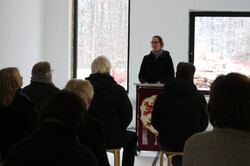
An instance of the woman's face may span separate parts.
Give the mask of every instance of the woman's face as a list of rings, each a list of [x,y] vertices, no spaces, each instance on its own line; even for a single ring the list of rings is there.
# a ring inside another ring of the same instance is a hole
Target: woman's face
[[[155,51],[159,51],[161,49],[161,45],[158,38],[152,38],[151,45],[152,49]]]

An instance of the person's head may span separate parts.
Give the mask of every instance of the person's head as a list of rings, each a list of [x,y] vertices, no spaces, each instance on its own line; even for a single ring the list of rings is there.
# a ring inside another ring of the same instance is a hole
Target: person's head
[[[14,99],[16,90],[20,89],[23,83],[22,78],[20,74],[18,69],[14,67],[10,67],[8,68],[4,68],[0,70],[0,106],[2,106],[6,107],[10,105],[10,104],[13,100]]]
[[[177,65],[177,69],[176,76],[178,78],[182,78],[190,81],[193,82],[193,80],[194,74],[196,69],[194,65],[190,63],[185,62],[181,62]]]
[[[164,43],[162,38],[160,36],[156,35],[152,37],[151,44],[152,48],[154,51],[158,51],[162,49],[164,47]]]
[[[33,75],[31,76],[43,76],[49,78],[51,81],[52,77],[52,74],[53,70],[51,70],[51,67],[49,62],[39,62],[37,63],[33,66],[31,74]]]
[[[82,101],[86,103],[87,108],[89,108],[89,106],[93,98],[94,94],[93,86],[91,84],[88,80],[76,79],[72,79],[68,81],[65,87],[65,90],[72,92],[78,95],[82,100]]]
[[[213,126],[223,128],[230,128],[242,131],[250,131],[250,78],[244,75],[236,73],[228,73],[230,74],[218,76],[214,81],[211,86],[210,93],[210,98],[208,104],[208,112],[210,117],[210,121]]]
[[[108,58],[107,58],[104,56],[99,56],[95,59],[94,59],[91,65],[92,74],[98,73],[105,74],[110,74],[111,67],[111,63]]]
[[[76,134],[78,134],[82,131],[85,126],[86,123],[85,118],[86,107],[85,103],[83,103],[79,96],[78,97],[75,93],[63,90],[62,90],[49,97],[42,106],[39,112],[39,118],[41,122],[51,119],[52,119],[56,120],[60,122],[70,131]]]

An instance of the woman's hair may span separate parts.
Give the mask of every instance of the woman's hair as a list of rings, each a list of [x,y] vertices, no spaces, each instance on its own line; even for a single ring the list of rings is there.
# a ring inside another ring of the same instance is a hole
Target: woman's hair
[[[14,99],[16,90],[20,89],[23,83],[22,81],[22,77],[21,77],[19,72],[17,68],[13,67],[8,67],[10,68],[4,68],[1,70],[0,71],[0,106],[7,107],[10,105],[13,100]]]
[[[82,131],[85,126],[86,122],[85,117],[86,107],[85,103],[83,103],[79,96],[78,97],[75,93],[63,90],[62,90],[49,97],[42,106],[39,112],[39,118],[42,122],[46,120],[47,119],[54,119],[59,121],[70,131],[76,134],[78,134]]]
[[[78,95],[86,105],[88,109],[90,102],[93,98],[94,92],[93,87],[89,81],[88,80],[76,79],[72,79],[68,81],[65,87],[65,90],[72,92]]]
[[[224,128],[230,128],[243,131],[250,131],[250,78],[244,75],[236,73],[230,73],[227,75],[222,75],[217,77],[211,86],[210,94],[210,98],[208,104],[208,112],[210,117],[210,121],[212,125],[217,127]]]
[[[177,66],[177,68],[176,77],[180,77],[193,82],[193,77],[196,69],[194,65],[190,63],[184,62],[180,62]]]
[[[39,62],[34,65],[32,69],[32,73],[30,74],[34,75],[38,75],[45,76],[51,71],[51,68],[50,63],[45,61],[46,62]]]
[[[111,62],[104,56],[99,56],[95,59],[94,60],[91,65],[92,74],[99,73],[105,74],[109,74],[111,69]]]
[[[162,49],[164,47],[164,43],[162,37],[158,36],[160,35],[156,35],[154,36],[153,37],[153,38],[157,38],[158,39]]]

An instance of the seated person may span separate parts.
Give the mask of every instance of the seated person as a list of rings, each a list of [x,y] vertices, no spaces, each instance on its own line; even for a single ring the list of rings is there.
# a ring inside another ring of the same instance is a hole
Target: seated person
[[[197,89],[193,82],[193,78],[195,71],[195,65],[188,63],[180,62],[177,67],[177,71],[175,79],[169,83],[165,84],[164,88],[158,95],[153,108],[152,117],[152,124],[155,129],[159,131],[159,139],[160,145],[162,150],[171,151],[178,151],[182,152],[184,147],[185,141],[191,136],[196,133],[204,131],[208,125],[208,118],[207,114],[206,109],[207,104],[205,98]],[[181,165],[181,156],[173,157],[173,166]]]
[[[18,165],[25,166],[32,166],[36,165],[43,166],[81,166],[85,165],[92,166],[97,166],[97,160],[93,153],[85,146],[80,143],[78,136],[82,131],[86,123],[85,118],[86,107],[78,96],[71,92],[64,91],[60,91],[54,95],[47,100],[41,108],[39,115],[41,123],[40,127],[28,137],[25,138],[15,145],[13,147],[9,152],[5,161],[4,166],[14,166]]]
[[[112,76],[110,75],[111,65],[110,61],[104,56],[99,56],[93,61],[91,66],[92,74],[86,79],[90,81],[93,86],[94,90],[94,96],[89,109],[89,113],[98,119],[103,122],[107,139],[107,148],[110,149],[123,147],[124,151],[123,150],[122,166],[133,166],[136,149],[137,141],[137,136],[135,132],[129,131],[126,130],[132,119],[132,106],[126,92],[124,88],[118,84],[116,82]]]
[[[32,74],[31,80],[29,85],[23,88],[23,93],[28,96],[35,105],[37,109],[38,110],[39,110],[44,101],[51,95],[60,90],[53,84],[52,79],[52,75],[53,69],[52,71],[49,62],[38,62],[33,66],[31,74]]]
[[[98,166],[108,166],[110,165],[107,157],[106,149],[106,137],[103,123],[98,120],[87,112],[86,115],[86,119],[87,123],[84,132],[81,133],[79,137],[80,137],[81,144],[82,143],[92,150],[95,155],[97,158],[98,162]],[[93,98],[94,92],[93,88],[90,82],[88,81],[83,80],[79,79],[70,79],[65,87],[65,90],[72,92],[78,95],[86,105],[86,110],[88,109],[91,102]]]
[[[2,159],[4,159],[10,147],[21,139],[27,136],[33,132],[37,128],[38,124],[38,119],[36,111],[35,113],[35,108],[33,104],[26,96],[22,94],[21,90],[20,90],[23,83],[19,72],[17,68],[13,67],[8,67],[10,68],[5,68],[0,70],[0,134],[1,132],[0,141],[0,153]]]
[[[250,152],[250,78],[244,75],[233,73],[228,73],[230,74],[218,76],[212,84],[210,91],[210,98],[208,104],[208,110],[210,121],[214,128],[212,131],[196,134],[189,138],[186,142],[184,150],[183,162],[183,166],[195,166],[199,165],[206,166],[250,166],[250,160],[249,156]]]

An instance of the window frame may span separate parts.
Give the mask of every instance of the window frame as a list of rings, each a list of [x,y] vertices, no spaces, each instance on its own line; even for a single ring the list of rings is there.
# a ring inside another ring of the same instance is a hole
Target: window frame
[[[193,64],[194,64],[194,55],[195,31],[195,17],[250,17],[250,11],[194,11],[190,10],[189,13],[189,43],[188,54],[189,62]],[[209,95],[210,90],[198,90],[201,92],[205,95]]]
[[[73,24],[72,41],[72,58],[71,62],[72,66],[72,76],[73,78],[77,78],[77,63],[78,41],[78,0],[73,0],[73,9],[72,16],[73,14],[73,19],[72,26]],[[127,85],[126,90],[128,94],[129,91],[129,69],[130,51],[130,4],[131,6],[130,0],[128,0],[128,35],[127,52],[127,75],[126,73],[127,81]]]

